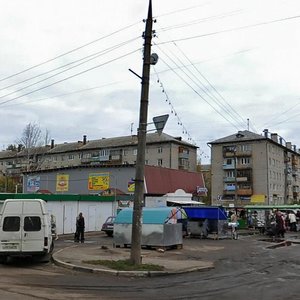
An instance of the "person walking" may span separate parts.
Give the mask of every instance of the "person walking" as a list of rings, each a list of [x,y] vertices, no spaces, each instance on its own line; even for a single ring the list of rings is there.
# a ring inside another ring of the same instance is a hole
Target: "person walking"
[[[79,242],[84,243],[84,239],[85,221],[82,212],[80,212],[76,220],[76,227],[75,242]]]
[[[280,211],[276,211],[275,220],[276,218],[276,235],[277,237],[281,237],[284,238],[285,230],[286,226],[285,228],[285,222],[284,217]]]
[[[294,212],[292,211],[290,211],[288,215],[289,222],[290,226],[290,231],[294,231],[295,232],[297,231],[296,222],[296,216]]]

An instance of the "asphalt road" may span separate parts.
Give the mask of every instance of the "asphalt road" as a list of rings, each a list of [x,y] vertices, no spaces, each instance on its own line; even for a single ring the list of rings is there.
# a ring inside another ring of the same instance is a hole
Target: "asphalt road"
[[[29,260],[15,260],[6,265],[0,265],[0,299],[140,299],[202,299],[213,300],[220,299],[269,300],[300,299],[300,244],[294,244],[274,249],[266,249],[266,247],[275,243],[260,241],[265,237],[259,236],[244,236],[237,240],[208,240],[190,239],[183,242],[200,249],[193,258],[215,261],[215,269],[210,271],[190,273],[163,277],[145,278],[130,278],[96,274],[82,273],[61,268],[51,264],[37,264]],[[60,239],[56,244],[56,250],[70,245],[70,239]],[[106,236],[100,235],[87,238],[106,244],[109,240]],[[296,234],[300,237],[300,233]]]

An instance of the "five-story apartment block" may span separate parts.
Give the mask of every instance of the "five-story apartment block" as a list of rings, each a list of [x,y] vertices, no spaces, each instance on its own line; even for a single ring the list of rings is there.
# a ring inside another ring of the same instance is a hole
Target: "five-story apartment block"
[[[265,130],[263,135],[256,134],[249,131],[239,131],[238,133],[210,142],[211,147],[212,167],[212,203],[225,205],[232,204],[239,206],[252,203],[268,204],[269,205],[299,203],[299,188],[300,184],[299,171],[299,163],[300,155],[295,146],[290,143],[285,141],[275,133],[271,133]]]

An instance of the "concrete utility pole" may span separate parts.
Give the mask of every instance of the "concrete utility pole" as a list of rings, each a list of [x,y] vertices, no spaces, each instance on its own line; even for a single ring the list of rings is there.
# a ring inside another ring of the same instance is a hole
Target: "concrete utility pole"
[[[145,40],[144,47],[143,70],[142,77],[141,98],[140,103],[140,112],[138,134],[137,160],[136,163],[135,188],[132,226],[131,249],[130,262],[137,265],[142,264],[141,257],[141,246],[142,224],[141,222],[142,218],[142,208],[144,192],[144,179],[145,159],[146,137],[147,125],[148,107],[149,87],[150,65],[151,50],[152,30],[152,1],[149,0],[148,14],[146,24],[144,36]]]

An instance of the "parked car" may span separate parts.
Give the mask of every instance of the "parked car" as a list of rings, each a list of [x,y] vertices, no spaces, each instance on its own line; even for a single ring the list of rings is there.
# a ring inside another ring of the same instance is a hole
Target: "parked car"
[[[102,226],[102,227],[101,231],[105,232],[109,237],[113,236],[114,222],[116,217],[115,216],[111,216],[107,218],[105,222]]]

